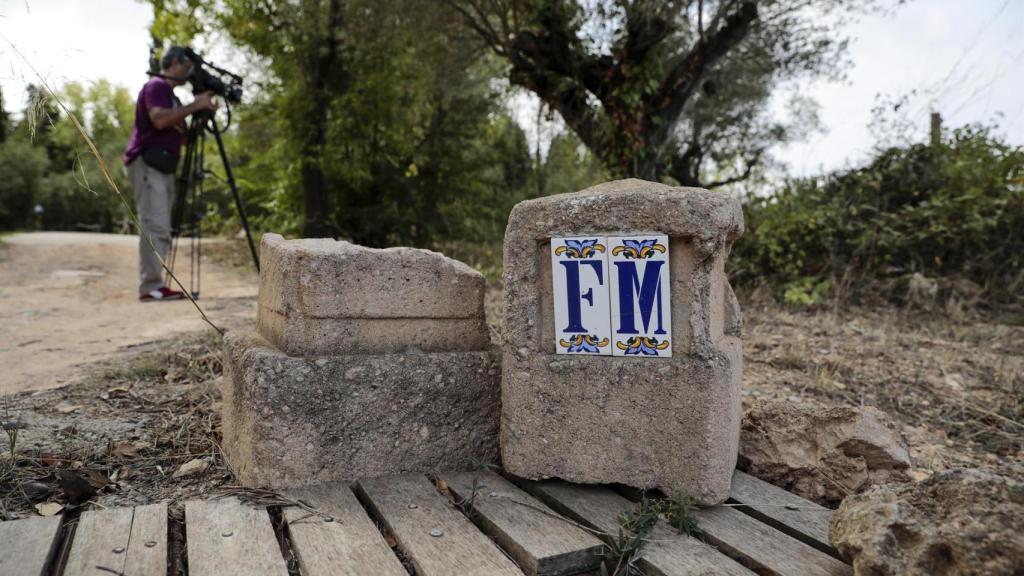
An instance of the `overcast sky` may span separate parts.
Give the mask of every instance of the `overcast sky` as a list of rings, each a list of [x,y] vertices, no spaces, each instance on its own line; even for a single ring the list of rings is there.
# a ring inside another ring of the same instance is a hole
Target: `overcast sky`
[[[825,132],[774,153],[796,174],[809,174],[863,160],[873,141],[867,127],[876,95],[909,96],[908,115],[925,139],[930,109],[942,113],[948,126],[996,119],[1002,133],[1013,143],[1024,144],[1024,0],[915,0],[892,13],[863,18],[848,29],[854,39],[850,54],[853,65],[844,84],[818,82],[796,88],[818,99]],[[128,87],[134,94],[145,80],[148,63],[148,25],[152,17],[151,7],[134,0],[0,0],[0,33],[18,47],[52,86],[71,80],[90,81],[103,77]],[[0,38],[0,80],[6,109],[16,113],[24,107],[24,86],[35,77]],[[523,121],[531,118],[530,110],[517,99]]]

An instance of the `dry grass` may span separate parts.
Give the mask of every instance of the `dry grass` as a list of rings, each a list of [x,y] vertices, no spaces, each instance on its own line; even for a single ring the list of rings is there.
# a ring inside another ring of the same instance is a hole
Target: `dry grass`
[[[88,481],[98,492],[91,502],[100,506],[129,505],[202,496],[234,479],[219,450],[219,390],[215,383],[221,372],[219,338],[215,335],[161,343],[128,359],[99,366],[81,384],[63,389],[16,395],[3,400],[8,420],[23,422],[13,458],[8,458],[10,473],[0,479],[0,515],[9,517],[31,514],[35,502],[46,501],[69,505],[69,495],[59,477],[63,469]],[[199,459],[210,464],[204,472],[180,478],[172,477],[182,464]]]
[[[873,405],[883,410],[900,425],[909,441],[916,466],[929,472],[956,466],[996,465],[1011,474],[1021,474],[1024,451],[1024,328],[995,320],[963,317],[956,321],[947,316],[892,309],[821,312],[799,312],[771,306],[746,307],[744,393],[745,403],[761,398],[814,399],[828,404]]]

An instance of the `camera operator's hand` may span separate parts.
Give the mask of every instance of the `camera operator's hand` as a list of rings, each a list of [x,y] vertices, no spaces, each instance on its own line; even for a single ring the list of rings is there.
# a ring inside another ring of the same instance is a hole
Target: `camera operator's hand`
[[[216,111],[218,107],[218,103],[214,100],[214,96],[213,92],[204,92],[196,96],[192,104],[192,105],[197,111],[204,110]]]

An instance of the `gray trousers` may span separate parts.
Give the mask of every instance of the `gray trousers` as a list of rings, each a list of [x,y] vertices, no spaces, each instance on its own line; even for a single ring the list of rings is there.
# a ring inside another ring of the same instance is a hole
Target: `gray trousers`
[[[149,236],[161,258],[168,257],[171,244],[171,209],[174,187],[174,174],[165,174],[149,166],[139,157],[132,161],[126,168],[135,196],[138,215],[144,232]],[[163,270],[159,260],[144,237],[140,232],[139,243],[140,277],[140,295],[158,289],[164,285]]]

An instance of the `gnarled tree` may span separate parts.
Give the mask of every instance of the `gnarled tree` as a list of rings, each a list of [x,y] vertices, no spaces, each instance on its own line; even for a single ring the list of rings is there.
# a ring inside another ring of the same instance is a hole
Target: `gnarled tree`
[[[670,177],[686,185],[714,186],[745,179],[764,158],[769,145],[788,139],[815,122],[813,103],[801,100],[792,121],[785,124],[771,121],[766,111],[769,97],[781,81],[802,76],[840,76],[846,41],[837,37],[838,15],[873,7],[874,0],[447,0],[496,53],[508,61],[510,82],[531,91],[555,111],[613,174],[659,180]]]

